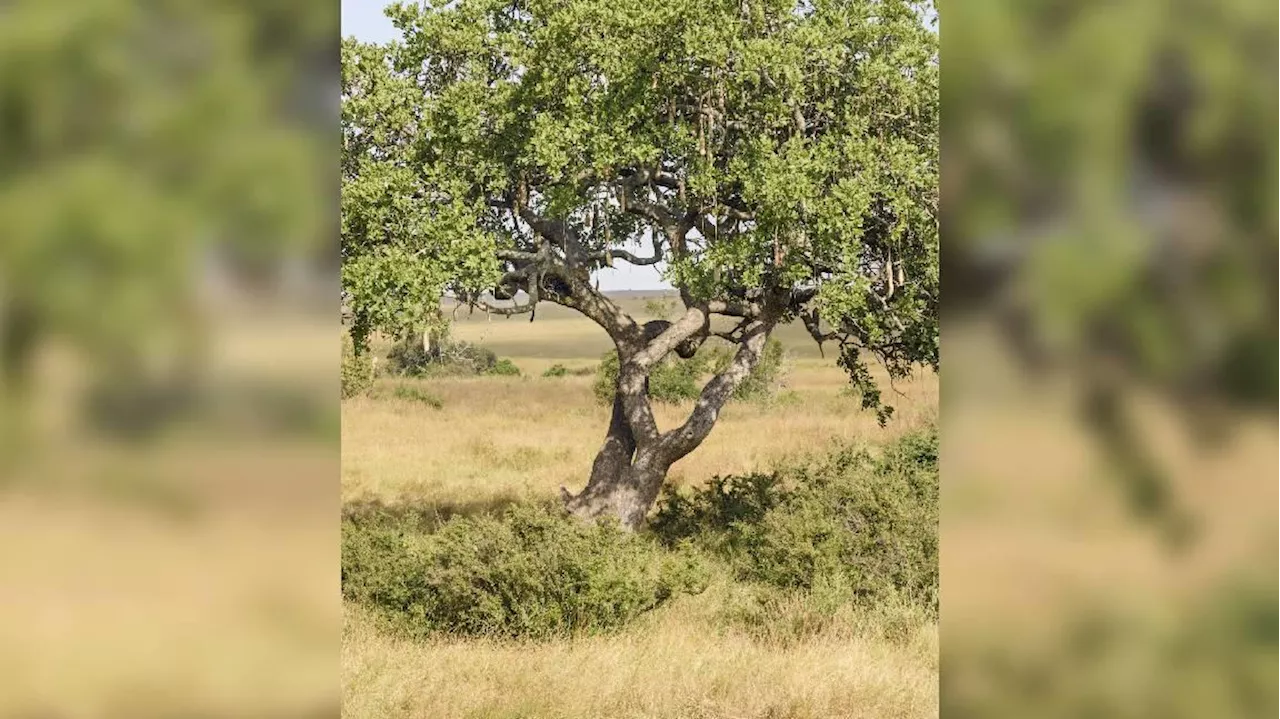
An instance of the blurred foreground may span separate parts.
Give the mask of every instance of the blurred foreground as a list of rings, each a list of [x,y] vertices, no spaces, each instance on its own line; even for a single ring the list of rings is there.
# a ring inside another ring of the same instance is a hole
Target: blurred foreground
[[[333,716],[337,710],[336,661],[339,641],[337,391],[335,193],[337,7],[304,13],[296,3],[89,2],[7,2],[0,10],[0,308],[0,633],[0,717]]]
[[[949,4],[942,9],[944,121],[944,312],[942,547],[942,716],[1175,717],[1276,716],[1277,626],[1276,5],[1260,2],[1017,3],[984,1]]]

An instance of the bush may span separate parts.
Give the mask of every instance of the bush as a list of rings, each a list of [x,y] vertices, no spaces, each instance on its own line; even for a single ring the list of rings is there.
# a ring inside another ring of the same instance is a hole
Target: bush
[[[342,398],[346,399],[367,393],[372,388],[374,379],[374,366],[371,357],[367,354],[355,355],[352,339],[344,334],[343,338],[340,383],[340,393]]]
[[[568,368],[562,364],[557,363],[545,370],[542,376],[546,378],[555,378],[569,376],[589,376],[595,374],[597,370],[595,366],[591,366],[572,368]]]
[[[495,353],[488,349],[468,342],[451,340],[445,332],[436,335],[430,354],[423,349],[420,335],[409,335],[396,342],[387,353],[385,368],[388,374],[411,377],[438,375],[474,375],[491,373],[499,362]]]
[[[422,376],[427,370],[427,366],[432,362],[432,357],[424,350],[421,340],[421,335],[416,337],[410,334],[395,342],[389,350],[385,359],[384,370],[387,374],[412,377]]]
[[[500,376],[520,376],[521,373],[519,369],[510,359],[502,358],[495,363],[485,374]]]
[[[652,369],[649,378],[649,396],[654,401],[672,403],[696,399],[701,391],[701,377],[706,372],[707,356],[700,354],[688,360],[681,360],[673,355],[666,358]],[[619,360],[615,350],[604,355],[596,370],[596,378],[592,389],[598,402],[606,405],[613,404],[619,370]]]
[[[690,540],[727,559],[739,578],[783,589],[811,590],[819,586],[845,586],[851,600],[874,602],[905,599],[936,611],[938,572],[938,477],[936,429],[932,429],[895,441],[877,457],[862,449],[844,448],[830,456],[800,464],[776,474],[725,478],[690,492],[667,491],[650,526],[668,544]]]
[[[503,637],[545,637],[616,629],[681,593],[702,591],[706,583],[705,570],[690,552],[666,552],[645,537],[628,534],[614,525],[585,523],[545,508],[515,505],[500,517],[457,517],[444,522],[436,532],[428,535],[411,523],[344,521],[341,579],[344,598],[371,607],[393,628],[413,636],[440,634]]]

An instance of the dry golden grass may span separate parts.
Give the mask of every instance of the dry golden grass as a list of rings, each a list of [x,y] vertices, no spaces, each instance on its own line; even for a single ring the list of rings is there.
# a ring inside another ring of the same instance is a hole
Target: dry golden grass
[[[920,624],[906,637],[887,638],[874,632],[828,633],[787,645],[769,644],[719,627],[714,616],[728,590],[721,581],[697,597],[682,597],[616,635],[519,644],[484,641],[412,642],[385,636],[358,609],[348,606],[343,655],[345,717],[554,717],[558,718],[937,717],[937,626]],[[452,509],[485,508],[511,499],[551,499],[561,485],[580,489],[608,422],[608,410],[594,403],[590,377],[542,378],[541,373],[554,362],[573,368],[591,366],[610,345],[591,323],[566,316],[539,317],[537,322],[472,319],[454,326],[455,338],[480,342],[517,362],[524,378],[442,378],[412,381],[442,401],[440,410],[412,400],[359,398],[343,402],[343,502],[411,503]],[[786,400],[768,405],[734,404],[727,408],[705,444],[671,470],[672,482],[699,483],[713,476],[765,468],[800,453],[820,451],[832,440],[880,442],[936,418],[938,383],[931,373],[898,385],[902,395],[886,394],[899,413],[885,430],[852,397],[840,395],[848,380],[830,359],[821,360],[783,335],[792,355]],[[682,421],[690,407],[657,405],[658,423],[666,429]]]
[[[1223,706],[1224,695],[1203,692],[1208,685],[1246,693],[1241,667],[1258,665],[1264,687],[1275,670],[1274,631],[1260,624],[1255,637],[1207,623],[1256,600],[1240,592],[1242,580],[1274,586],[1277,490],[1275,417],[1233,417],[1223,443],[1213,448],[1199,444],[1167,404],[1154,397],[1134,397],[1133,408],[1138,427],[1199,527],[1195,543],[1179,552],[1169,551],[1152,525],[1135,519],[1075,411],[1077,394],[1063,383],[1032,383],[1019,374],[980,327],[961,327],[947,335],[948,392],[941,452],[944,469],[941,571],[949,683],[948,705],[980,715],[1017,717],[1032,709],[1060,715],[1107,712],[1110,708],[1180,705],[1188,716],[1242,715],[1236,706]],[[1025,692],[1027,674],[1042,670],[1055,677],[1033,696]],[[1257,716],[1275,714],[1264,703]]]
[[[667,719],[771,717],[811,718],[937,716],[937,631],[905,645],[870,639],[817,637],[789,647],[761,644],[745,637],[709,633],[676,605],[620,635],[524,644],[472,641],[414,643],[380,636],[358,612],[349,611],[344,646],[344,716],[360,718],[393,716],[452,717],[662,718]]]
[[[336,445],[311,438],[248,437],[193,428],[156,443],[121,444],[92,439],[67,426],[50,424],[18,474],[0,477],[0,565],[5,567],[0,618],[0,716],[85,718],[200,716],[331,716],[338,702],[333,665],[342,613],[335,555],[340,541],[333,479],[339,462]],[[266,386],[322,386],[331,397],[337,352],[332,323],[277,317],[236,317],[212,339],[211,369],[216,377],[254,379]],[[40,406],[72,418],[75,409],[52,391],[72,388],[70,362],[41,364]]]
[[[343,500],[378,498],[387,501],[406,499],[422,502],[480,501],[503,497],[536,495],[553,496],[559,486],[580,489],[608,422],[608,408],[597,405],[591,393],[592,377],[448,378],[412,381],[443,401],[439,410],[411,400],[359,398],[343,403]],[[839,369],[808,362],[794,369],[789,387],[796,395],[777,405],[731,404],[704,445],[672,468],[671,482],[701,482],[715,475],[743,472],[764,467],[796,452],[817,450],[833,439],[876,442],[929,420],[936,397],[936,381],[927,378],[901,386],[907,398],[898,398],[899,417],[883,430],[871,415],[858,409],[857,399],[838,394],[846,381]],[[659,425],[666,430],[683,420],[692,405],[656,406]],[[543,363],[516,359],[521,368],[540,376]]]

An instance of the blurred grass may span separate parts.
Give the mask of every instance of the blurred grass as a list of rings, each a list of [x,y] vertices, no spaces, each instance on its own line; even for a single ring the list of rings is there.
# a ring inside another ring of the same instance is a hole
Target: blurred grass
[[[944,67],[944,336],[948,375],[943,387],[943,712],[945,716],[1087,717],[1273,716],[1276,712],[1277,363],[1276,5],[1245,0],[1218,2],[1029,3],[982,0],[944,5],[941,12]]]
[[[0,618],[0,715],[53,717],[312,716],[335,713],[340,611],[337,578],[337,356],[332,317],[337,303],[334,180],[326,175],[336,138],[337,12],[290,2],[208,4],[189,0],[48,2],[18,1],[0,5],[0,331],[0,562],[6,569]]]

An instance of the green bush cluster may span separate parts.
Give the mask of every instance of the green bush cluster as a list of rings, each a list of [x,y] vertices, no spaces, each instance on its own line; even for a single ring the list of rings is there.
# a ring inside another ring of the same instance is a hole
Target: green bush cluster
[[[508,358],[503,358],[496,361],[495,363],[485,374],[497,376],[520,376],[521,372],[517,366]]]
[[[701,489],[666,492],[650,527],[667,544],[691,541],[728,561],[738,578],[785,590],[837,589],[852,601],[867,604],[905,600],[936,612],[938,579],[938,476],[936,428],[903,437],[876,455],[864,449],[849,447],[769,475],[758,474],[718,479]]]
[[[594,375],[598,369],[594,366],[590,366],[573,368],[569,368],[562,364],[557,363],[545,370],[542,376],[545,378],[556,378],[568,376],[587,376]]]
[[[649,378],[649,395],[655,402],[676,403],[698,399],[709,374],[718,373],[726,369],[733,356],[733,351],[726,347],[705,345],[694,357],[684,361],[671,354],[652,369]],[[736,400],[759,400],[772,396],[779,384],[783,371],[784,349],[780,341],[770,337],[758,364],[735,390],[732,398]],[[614,398],[620,361],[615,350],[603,356],[597,368],[593,391],[598,403],[611,404]]]
[[[388,374],[411,377],[439,375],[477,375],[510,373],[511,364],[509,360],[500,360],[493,351],[476,344],[454,340],[444,333],[438,333],[433,339],[431,352],[424,350],[420,335],[411,334],[393,344],[386,357],[385,369]]]
[[[340,393],[342,398],[346,399],[367,393],[372,388],[374,379],[374,366],[371,357],[366,353],[362,355],[355,355],[353,343],[349,336],[345,334],[343,336],[340,381]]]
[[[654,402],[677,403],[698,398],[701,388],[700,380],[705,371],[707,360],[705,356],[699,355],[687,360],[681,360],[673,356],[666,358],[652,369],[649,378],[649,396]],[[596,370],[593,392],[598,402],[607,405],[614,401],[619,370],[619,360],[616,351],[612,351],[603,356]]]
[[[515,505],[499,517],[453,517],[430,534],[411,522],[344,520],[341,579],[344,598],[370,607],[397,630],[416,637],[438,634],[503,637],[542,637],[615,630],[680,593],[700,592],[706,583],[705,567],[690,552],[666,550],[647,537],[627,533],[613,525],[584,523],[547,508]]]
[[[760,359],[755,367],[734,391],[732,398],[740,401],[762,400],[773,396],[781,383],[784,372],[785,351],[781,341],[771,337],[767,340]],[[732,360],[734,351],[728,347],[720,346],[708,350],[710,370],[714,373],[718,373],[726,369]]]

